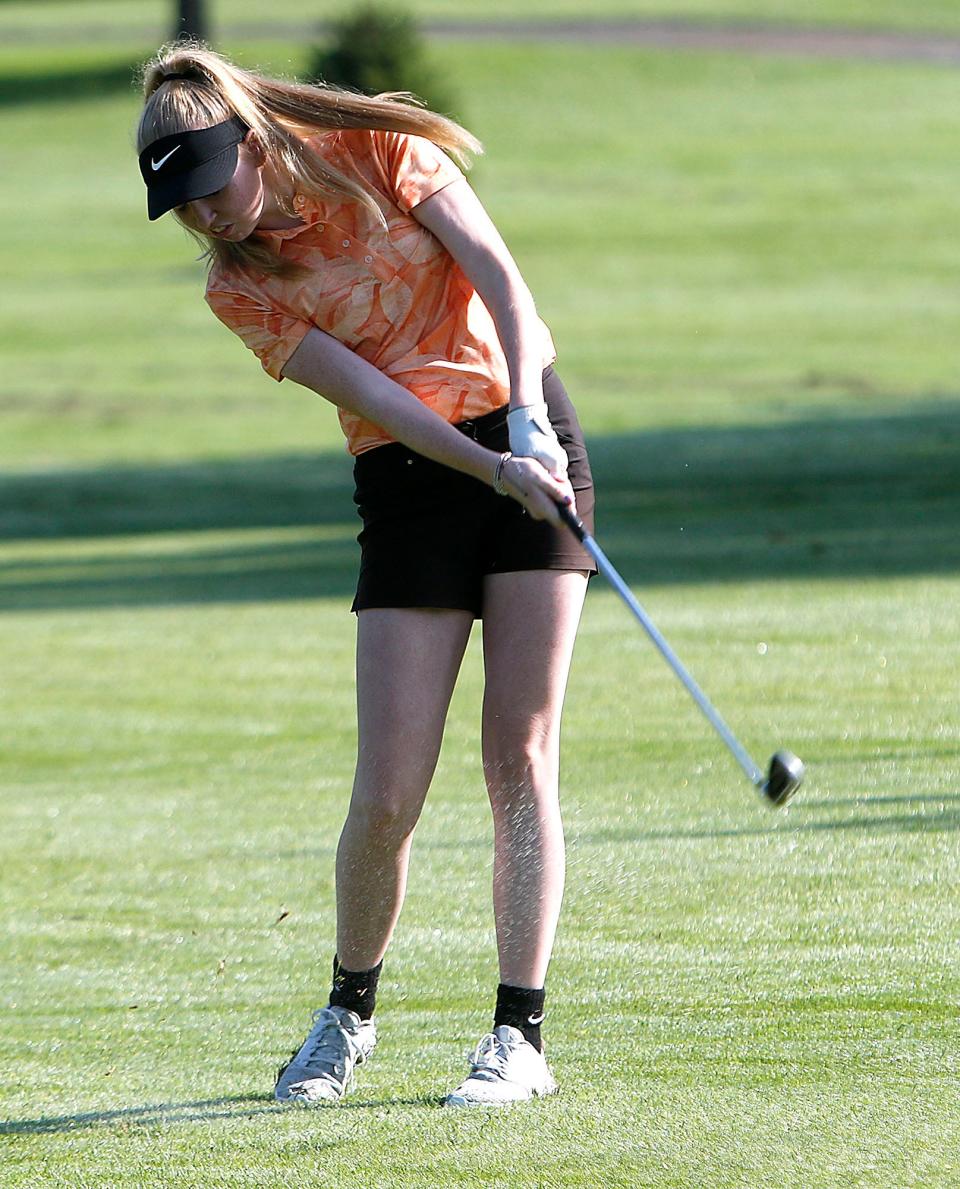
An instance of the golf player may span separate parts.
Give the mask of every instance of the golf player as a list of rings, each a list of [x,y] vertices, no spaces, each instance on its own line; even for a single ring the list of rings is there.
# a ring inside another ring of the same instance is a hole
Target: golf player
[[[269,375],[305,386],[335,404],[354,464],[361,552],[356,596],[358,755],[354,786],[336,858],[337,933],[330,1001],[314,1013],[309,1035],[278,1076],[276,1099],[308,1105],[337,1102],[375,1048],[377,981],[404,899],[411,840],[437,763],[448,706],[474,619],[482,619],[485,680],[482,713],[483,768],[494,820],[493,902],[500,976],[491,1030],[477,1044],[466,1079],[444,1099],[450,1106],[499,1106],[555,1092],[541,1040],[546,978],[563,893],[564,846],[558,796],[560,716],[569,665],[592,560],[557,517],[563,501],[592,526],[592,479],[577,417],[553,366],[554,346],[515,263],[458,165],[481,148],[471,134],[448,119],[396,96],[371,98],[331,88],[286,82],[247,71],[200,45],[178,42],[160,51],[145,67],[138,150],[151,221],[170,211],[204,246],[209,264],[206,299],[215,314],[254,352]]]

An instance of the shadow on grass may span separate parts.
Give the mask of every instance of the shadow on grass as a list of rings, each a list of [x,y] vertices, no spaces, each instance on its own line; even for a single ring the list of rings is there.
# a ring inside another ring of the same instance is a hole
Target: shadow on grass
[[[243,1095],[176,1103],[165,1103],[57,1116],[43,1116],[33,1119],[11,1119],[0,1121],[0,1135],[12,1136],[63,1133],[102,1128],[149,1127],[196,1122],[250,1118],[263,1115],[290,1116],[292,1108],[275,1102],[270,1094]],[[441,1100],[439,1096],[393,1097],[368,1101],[350,1100],[335,1104],[335,1110],[378,1110],[390,1107],[415,1106],[439,1107]],[[322,1148],[339,1147],[340,1139],[317,1145]]]
[[[805,803],[801,793],[790,810],[768,826],[748,826],[735,828],[632,831],[621,829],[586,831],[577,835],[578,845],[630,842],[698,841],[779,835],[795,835],[846,832],[918,834],[950,833],[960,829],[960,808],[941,808],[936,812],[926,812],[867,815],[829,820],[795,820],[810,810],[823,808],[836,803],[822,800]],[[928,797],[902,798],[943,806],[948,801],[960,801],[960,797],[933,795]],[[857,804],[868,806],[871,799],[865,798]],[[837,804],[849,804],[848,800]]]
[[[949,802],[960,802],[960,794],[936,794],[924,795],[888,795],[855,797],[804,799],[803,804],[806,809],[814,809],[835,808],[839,806],[850,805],[867,808],[873,805],[925,804],[932,803],[944,805]]]
[[[598,538],[616,566],[636,588],[666,583],[863,577],[950,573],[960,570],[960,404],[937,403],[904,415],[809,420],[789,425],[675,430],[592,438],[590,443],[598,489]],[[27,542],[0,561],[0,611],[352,596],[358,560],[349,460],[338,452],[241,458],[232,461],[24,473],[0,477],[0,540]],[[214,535],[257,531],[256,540]]]
[[[0,72],[0,107],[34,105],[38,103],[109,98],[120,92],[130,92],[136,87],[137,65],[129,60],[109,64],[40,72]]]
[[[226,1097],[177,1103],[165,1103],[57,1116],[43,1116],[39,1118],[0,1121],[0,1135],[25,1135],[54,1133],[123,1125],[150,1126],[175,1122],[186,1122],[247,1117],[282,1112],[283,1108],[267,1095],[237,1095]]]

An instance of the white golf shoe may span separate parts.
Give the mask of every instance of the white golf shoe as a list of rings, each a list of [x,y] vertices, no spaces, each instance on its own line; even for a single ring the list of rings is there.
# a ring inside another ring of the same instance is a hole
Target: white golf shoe
[[[471,1072],[462,1084],[447,1096],[445,1104],[451,1106],[502,1106],[556,1093],[557,1086],[546,1063],[545,1057],[527,1041],[518,1029],[507,1025],[499,1025],[493,1032],[482,1037],[471,1059]]]
[[[336,1102],[347,1093],[353,1079],[355,1067],[365,1061],[372,1052],[376,1043],[376,1031],[373,1019],[365,1020],[345,1008],[330,1006],[313,1012],[313,1025],[305,1041],[286,1066],[280,1070],[275,1088],[275,1097],[278,1101],[300,1105],[313,1106]]]

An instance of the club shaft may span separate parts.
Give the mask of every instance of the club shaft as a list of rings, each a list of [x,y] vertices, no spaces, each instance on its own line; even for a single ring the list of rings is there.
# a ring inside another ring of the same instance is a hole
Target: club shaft
[[[764,782],[765,776],[733,733],[635,597],[623,579],[579,518],[567,508],[560,506],[561,516],[593,558],[600,571],[618,593],[725,744],[750,781],[759,788]]]

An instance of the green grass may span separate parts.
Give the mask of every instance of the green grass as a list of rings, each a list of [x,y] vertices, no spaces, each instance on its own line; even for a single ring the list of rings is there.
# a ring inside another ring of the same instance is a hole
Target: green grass
[[[417,842],[410,898],[383,985],[383,1049],[341,1115],[284,1115],[269,1107],[269,1071],[294,1041],[325,982],[332,916],[331,862],[352,753],[351,632],[344,602],[285,601],[276,582],[256,605],[172,603],[8,614],[3,717],[18,728],[5,752],[4,903],[9,919],[3,1061],[17,1076],[3,1088],[6,1184],[41,1184],[56,1172],[72,1185],[142,1184],[223,1185],[303,1184],[692,1185],[951,1185],[955,1166],[958,977],[955,963],[957,828],[954,578],[658,588],[652,612],[758,754],[783,737],[812,763],[808,792],[786,816],[756,807],[728,761],[610,595],[593,595],[580,642],[566,721],[565,805],[572,854],[564,922],[552,972],[551,1056],[565,1089],[561,1100],[496,1121],[449,1116],[436,1105],[485,1019],[495,975],[488,898],[490,837],[475,754],[479,659],[472,651],[454,706],[443,764]]]
[[[713,22],[750,22],[807,25],[885,27],[912,30],[954,30],[960,27],[960,14],[952,0],[926,0],[921,7],[898,0],[808,0],[800,5],[783,0],[600,0],[588,9],[578,0],[510,0],[407,0],[399,6],[422,20],[445,18],[463,20],[534,20],[546,23],[558,18],[592,20],[632,18]],[[167,0],[4,0],[0,4],[0,31],[19,35],[45,33],[58,38],[74,29],[100,28],[107,37],[132,29],[147,30],[151,36],[165,36],[172,22],[173,3]],[[305,4],[300,0],[271,0],[268,11],[256,0],[209,0],[209,8],[216,30],[244,24],[292,23],[300,27],[329,18],[356,6],[345,2]]]
[[[288,385],[275,386],[202,307],[189,243],[171,226],[146,224],[130,141],[136,101],[122,93],[7,105],[0,130],[4,381],[0,395],[0,893],[6,940],[0,960],[0,1159],[4,1186],[708,1186],[954,1186],[958,1179],[960,736],[956,714],[960,412],[955,395],[956,251],[952,212],[960,176],[952,148],[953,74],[914,68],[489,45],[450,48],[474,124],[489,146],[475,180],[530,276],[588,430],[600,489],[599,536],[666,634],[758,760],[783,743],[808,760],[808,785],[785,815],[765,810],[620,603],[598,583],[588,601],[565,716],[564,801],[570,852],[566,905],[550,980],[548,1044],[563,1096],[495,1119],[438,1108],[488,1018],[496,976],[490,901],[490,828],[478,760],[479,639],[473,640],[453,705],[441,767],[416,840],[409,898],[382,982],[381,1049],[340,1111],[309,1114],[275,1110],[270,1079],[326,990],[333,924],[332,858],[353,763],[352,620],[347,610],[356,559],[349,467],[330,408]],[[35,51],[0,51],[8,69],[63,78],[120,61],[111,50]],[[252,61],[292,62],[296,51],[277,43],[237,48]]]
[[[951,72],[847,63],[751,61],[730,56],[668,56],[613,49],[581,54],[571,47],[514,48],[493,44],[450,48],[468,119],[488,145],[474,178],[529,277],[590,430],[605,431],[646,425],[828,416],[835,410],[892,408],[904,400],[943,401],[954,391],[958,245],[952,230],[957,184],[952,117],[957,82]],[[334,446],[339,433],[328,410],[290,386],[270,382],[197,299],[203,278],[191,241],[172,223],[147,224],[132,146],[136,99],[114,94],[98,103],[56,102],[7,108],[0,140],[7,166],[0,215],[12,231],[0,249],[0,264],[17,297],[0,329],[0,346],[7,364],[0,460],[20,466],[70,458],[172,458],[243,453],[251,439],[268,449],[297,448],[304,439]],[[244,59],[293,70],[295,53],[277,45],[245,48]],[[59,58],[34,61],[34,74],[64,70]],[[92,172],[89,149],[92,127],[103,150]],[[559,117],[556,79],[566,80]]]

